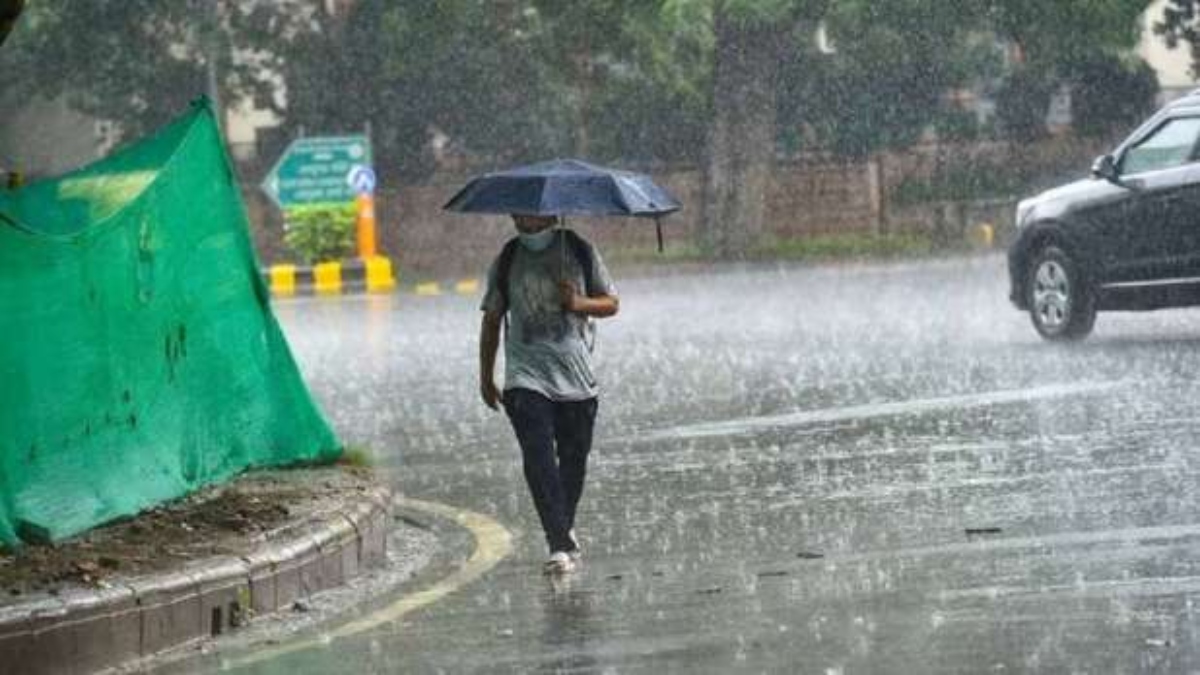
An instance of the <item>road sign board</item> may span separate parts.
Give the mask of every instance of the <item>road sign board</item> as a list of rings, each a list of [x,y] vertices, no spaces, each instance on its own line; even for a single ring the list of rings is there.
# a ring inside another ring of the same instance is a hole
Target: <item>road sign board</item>
[[[351,169],[347,176],[347,182],[356,195],[367,194],[373,194],[375,190],[377,182],[377,178],[373,169],[367,165],[357,165]]]
[[[349,180],[351,171],[360,166],[369,167],[371,163],[371,148],[367,136],[343,136],[339,137],[307,137],[294,140],[288,147],[264,180],[261,187],[281,208],[303,204],[329,202],[352,202],[358,193]]]

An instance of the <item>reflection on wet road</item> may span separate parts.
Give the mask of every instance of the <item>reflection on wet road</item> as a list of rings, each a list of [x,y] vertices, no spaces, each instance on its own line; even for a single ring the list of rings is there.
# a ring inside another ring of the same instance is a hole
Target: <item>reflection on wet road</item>
[[[478,582],[394,625],[244,669],[264,673],[339,672],[1099,672],[1186,671],[1200,669],[1200,624],[1192,609],[1200,594],[1200,466],[1195,449],[1200,433],[1200,310],[1101,316],[1092,340],[1073,346],[1045,345],[1008,302],[1001,259],[922,264],[728,269],[622,281],[622,316],[602,324],[597,348],[603,393],[591,478],[579,521],[587,554],[585,570],[555,586],[538,573],[544,552],[507,423],[477,401],[475,300],[464,298],[381,297],[283,303],[278,310],[313,388],[346,440],[372,447],[403,493],[491,514],[517,533],[515,554]]]

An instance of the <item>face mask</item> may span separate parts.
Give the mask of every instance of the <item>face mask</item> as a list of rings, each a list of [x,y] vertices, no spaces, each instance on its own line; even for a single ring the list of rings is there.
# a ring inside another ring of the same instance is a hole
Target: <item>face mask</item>
[[[547,248],[552,242],[554,238],[554,228],[548,228],[539,232],[531,234],[522,233],[518,235],[521,243],[525,248],[531,251],[538,252]]]

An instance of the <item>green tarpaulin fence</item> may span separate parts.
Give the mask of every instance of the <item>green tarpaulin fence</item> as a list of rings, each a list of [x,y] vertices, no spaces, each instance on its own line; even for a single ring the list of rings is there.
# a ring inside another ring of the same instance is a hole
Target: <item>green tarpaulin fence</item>
[[[340,445],[309,395],[271,310],[250,241],[243,204],[209,104],[200,100],[188,114],[147,139],[107,159],[66,176],[0,194],[0,541],[12,546],[20,539],[56,540],[233,476],[249,467],[335,459]]]

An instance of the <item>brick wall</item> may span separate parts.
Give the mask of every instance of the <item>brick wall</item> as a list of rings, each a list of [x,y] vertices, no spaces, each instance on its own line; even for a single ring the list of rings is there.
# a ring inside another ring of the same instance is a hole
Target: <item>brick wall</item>
[[[921,146],[901,153],[888,153],[869,162],[849,162],[819,155],[778,160],[768,196],[766,232],[782,239],[821,234],[920,231],[946,227],[945,213],[974,213],[971,209],[948,209],[939,203],[892,210],[885,193],[907,178],[932,176],[950,159],[957,162],[1030,162],[1049,176],[1071,166],[1077,173],[1087,169],[1088,161],[1105,144],[1053,138],[1045,143],[1016,147],[994,142],[954,146],[945,144]],[[440,207],[470,178],[464,173],[439,175],[425,185],[383,189],[376,199],[381,248],[395,259],[403,278],[451,278],[479,273],[514,231],[508,218],[445,213]],[[651,171],[651,175],[680,199],[685,209],[663,220],[667,246],[694,243],[700,207],[701,173],[696,168],[678,167]],[[603,247],[653,249],[655,242],[653,222],[633,219],[579,219],[570,224]],[[259,254],[265,262],[287,261],[278,211],[254,187],[245,189]],[[1002,212],[988,217],[1003,222]]]

